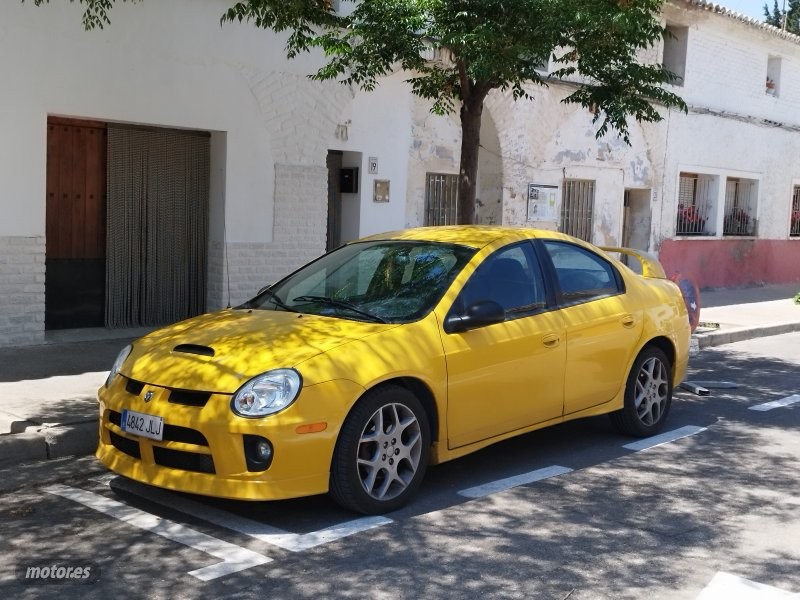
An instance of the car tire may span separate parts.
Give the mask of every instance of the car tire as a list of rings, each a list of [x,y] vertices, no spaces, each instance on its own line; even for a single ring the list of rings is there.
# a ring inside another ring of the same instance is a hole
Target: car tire
[[[398,386],[386,386],[367,393],[354,407],[345,420],[336,443],[331,466],[329,493],[336,503],[347,509],[364,514],[380,514],[394,510],[404,505],[420,485],[427,467],[431,443],[431,436],[428,417],[419,400],[409,391]]]
[[[626,383],[623,409],[609,414],[613,426],[618,432],[637,437],[648,437],[660,431],[663,427],[671,406],[672,390],[671,364],[665,353],[655,346],[648,346],[641,351],[634,362]]]

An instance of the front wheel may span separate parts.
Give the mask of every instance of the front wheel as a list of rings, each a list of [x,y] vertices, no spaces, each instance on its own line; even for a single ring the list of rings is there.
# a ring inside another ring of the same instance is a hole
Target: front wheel
[[[395,386],[389,386],[369,392],[357,403],[344,422],[334,451],[330,479],[330,494],[335,501],[345,508],[365,514],[378,514],[394,510],[405,504],[419,486],[426,470],[430,451],[431,437],[427,415],[419,401],[409,390]]]
[[[638,437],[648,437],[662,429],[670,409],[672,396],[671,363],[663,351],[652,346],[644,349],[636,359],[630,372],[627,381],[623,408],[609,415],[613,426],[622,433]]]

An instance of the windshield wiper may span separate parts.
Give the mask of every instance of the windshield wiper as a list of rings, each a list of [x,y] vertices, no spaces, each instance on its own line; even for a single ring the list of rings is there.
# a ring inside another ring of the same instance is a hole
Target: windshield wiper
[[[331,306],[346,309],[366,317],[376,322],[387,323],[387,321],[381,317],[363,310],[351,303],[343,300],[339,300],[324,296],[310,295],[302,295],[297,297],[293,298],[292,302],[319,302]]]
[[[281,308],[287,311],[292,312],[298,312],[298,311],[289,306],[282,301],[275,292],[270,289],[265,289],[258,295],[267,295],[272,303]],[[253,303],[249,302],[244,305],[251,308]]]

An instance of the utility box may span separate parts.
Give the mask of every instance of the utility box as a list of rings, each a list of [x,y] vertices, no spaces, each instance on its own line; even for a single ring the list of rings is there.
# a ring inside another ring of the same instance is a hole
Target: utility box
[[[342,168],[339,173],[340,181],[340,193],[349,193],[353,194],[358,193],[358,181],[359,169],[355,166],[350,168]]]

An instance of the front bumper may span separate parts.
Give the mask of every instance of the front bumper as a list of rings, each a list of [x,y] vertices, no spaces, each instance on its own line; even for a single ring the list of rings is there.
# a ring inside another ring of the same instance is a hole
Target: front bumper
[[[100,413],[98,459],[112,471],[141,482],[169,489],[217,497],[248,500],[278,500],[327,493],[332,453],[341,424],[350,407],[364,390],[351,381],[336,380],[305,387],[292,405],[278,414],[256,419],[237,417],[229,408],[231,396],[165,388],[131,380],[118,374],[109,387],[99,389]],[[125,432],[120,428],[120,414],[125,409],[162,417],[164,421],[163,440],[158,441]],[[256,435],[269,440],[273,449],[272,461],[266,470],[250,470],[245,457],[245,435]],[[298,433],[298,427],[325,422],[326,429],[312,433]]]

